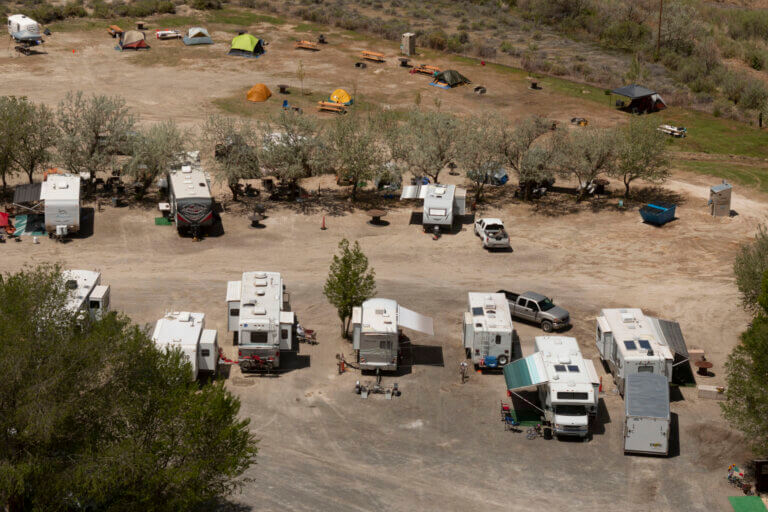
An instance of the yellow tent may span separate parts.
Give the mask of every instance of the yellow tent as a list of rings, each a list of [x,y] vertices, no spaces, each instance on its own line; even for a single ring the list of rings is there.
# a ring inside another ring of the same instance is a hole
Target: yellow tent
[[[260,83],[255,85],[248,91],[247,96],[247,101],[258,102],[262,102],[267,100],[272,94],[266,85]]]
[[[341,103],[347,105],[351,104],[352,100],[351,96],[345,90],[341,89],[337,89],[331,93],[330,98],[332,102]]]

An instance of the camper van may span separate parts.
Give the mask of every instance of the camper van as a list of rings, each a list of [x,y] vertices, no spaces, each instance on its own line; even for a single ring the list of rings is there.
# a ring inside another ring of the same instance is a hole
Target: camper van
[[[466,215],[466,190],[459,188],[454,185],[439,185],[415,185],[403,187],[400,199],[413,199],[418,198],[424,200],[422,223],[425,229],[434,228],[450,230],[457,216]]]
[[[255,271],[242,273],[242,280],[228,282],[226,299],[227,305],[228,331],[235,333],[236,342],[239,346],[238,354],[240,367],[244,371],[269,370],[280,367],[282,353],[298,351],[295,314],[290,310],[290,297],[286,290],[280,273],[274,272]]]
[[[469,292],[468,297],[468,310],[464,312],[463,327],[463,341],[467,359],[471,359],[476,368],[498,368],[504,366],[514,359],[514,344],[515,332],[510,313],[508,302],[504,294],[500,293],[483,293]]]
[[[212,225],[214,216],[213,207],[213,200],[210,189],[211,181],[209,174],[204,172],[200,164],[199,152],[191,152],[185,154],[178,165],[168,173],[167,180],[171,218],[176,222],[177,231],[181,234],[189,234],[196,237],[200,235],[204,228]]]
[[[432,319],[400,306],[394,300],[381,298],[374,298],[363,302],[362,306],[353,308],[351,322],[353,329],[353,347],[358,355],[358,362],[362,370],[397,371],[400,346],[401,326],[432,336],[434,332]]]
[[[65,174],[50,174],[42,184],[40,191],[40,198],[44,204],[44,220],[46,232],[62,236],[79,231],[80,227],[81,200],[80,193],[81,178],[75,175]]]
[[[192,372],[191,379],[195,380],[202,374],[216,375],[219,356],[219,349],[217,341],[217,331],[213,329],[205,329],[205,313],[187,312],[170,312],[156,322],[152,338],[159,350],[179,348],[190,363]]]
[[[12,15],[7,18],[7,27],[9,35],[14,39],[18,41],[37,41],[41,40],[41,32],[40,25],[34,20],[22,14],[15,14],[17,15]]]
[[[87,312],[91,318],[100,319],[105,313],[109,311],[110,303],[110,287],[107,285],[101,285],[101,275],[99,271],[77,270],[64,270],[62,275],[68,295],[66,308],[73,312]]]
[[[599,379],[592,360],[583,358],[576,339],[571,337],[555,336],[540,336],[535,338],[535,354],[516,361],[504,367],[504,374],[508,390],[511,392],[536,385],[545,421],[551,424],[555,435],[585,437],[589,435],[591,422],[597,413],[599,398]]]
[[[666,376],[668,383],[672,378],[674,356],[663,336],[656,327],[652,318],[646,317],[640,309],[633,308],[623,309],[602,309],[596,321],[596,345],[601,358],[608,365],[620,393],[624,395],[626,377],[631,374],[647,372]]]

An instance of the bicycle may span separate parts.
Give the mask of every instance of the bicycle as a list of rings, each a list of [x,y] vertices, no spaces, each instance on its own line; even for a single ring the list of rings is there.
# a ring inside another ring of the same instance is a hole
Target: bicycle
[[[538,424],[534,427],[529,427],[526,433],[526,437],[528,440],[532,440],[538,437],[542,437],[542,428],[541,424]]]

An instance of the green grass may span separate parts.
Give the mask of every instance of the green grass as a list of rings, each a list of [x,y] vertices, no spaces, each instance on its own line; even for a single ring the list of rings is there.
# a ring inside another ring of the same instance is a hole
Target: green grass
[[[245,27],[261,23],[266,23],[276,25],[286,24],[286,20],[282,18],[258,14],[246,11],[240,11],[228,9],[223,9],[225,10],[210,12],[207,17],[207,21],[211,23],[237,25]]]
[[[724,179],[737,184],[755,189],[768,194],[768,166],[759,166],[728,162],[694,161],[678,160],[674,163],[681,169],[697,173]]]
[[[120,26],[125,30],[128,30],[127,26],[133,28],[134,21],[126,18],[121,18],[110,20],[97,20],[78,18],[80,19],[70,19],[56,22],[46,25],[53,33],[60,32],[64,33],[71,32],[75,32],[88,31],[98,29],[102,29],[106,32],[107,27],[114,24]]]

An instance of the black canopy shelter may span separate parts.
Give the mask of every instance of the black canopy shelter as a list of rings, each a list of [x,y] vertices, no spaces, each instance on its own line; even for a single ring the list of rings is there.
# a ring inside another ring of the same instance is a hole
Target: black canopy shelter
[[[626,106],[621,103],[621,105],[625,110],[635,113],[643,113],[654,112],[666,108],[666,104],[658,93],[643,86],[636,84],[631,84],[613,90],[612,93],[630,99],[630,103]]]

